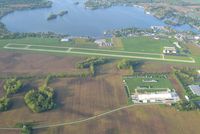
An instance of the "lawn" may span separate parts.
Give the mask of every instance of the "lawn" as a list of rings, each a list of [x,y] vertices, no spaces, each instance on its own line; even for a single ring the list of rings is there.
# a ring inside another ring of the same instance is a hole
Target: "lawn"
[[[125,77],[123,78],[125,81],[131,93],[134,92],[136,88],[140,87],[141,88],[155,88],[155,90],[159,88],[162,90],[164,88],[174,89],[173,88],[172,83],[170,81],[167,77],[167,75],[148,75],[148,77],[144,76],[135,76]],[[157,82],[149,82],[153,80],[154,80]]]
[[[124,46],[124,50],[128,51],[139,52],[157,53],[162,53],[163,47],[168,46],[168,47],[173,46],[174,46],[173,43],[176,40],[172,39],[164,39],[156,40],[150,37],[131,37],[127,38],[123,38],[122,41]]]

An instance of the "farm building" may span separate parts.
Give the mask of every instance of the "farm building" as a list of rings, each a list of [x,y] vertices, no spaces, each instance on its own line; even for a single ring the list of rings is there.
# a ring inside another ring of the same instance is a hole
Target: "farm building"
[[[132,97],[132,101],[135,103],[172,103],[176,102],[180,100],[179,97],[175,91],[172,91],[169,90],[165,91],[156,92],[146,93],[141,93],[137,94],[137,93],[131,96]]]
[[[198,85],[189,85],[189,89],[193,92],[192,93],[198,96],[200,96],[200,86]]]
[[[104,39],[98,39],[100,40],[96,40],[95,43],[98,44],[99,47],[108,47],[112,46],[112,43],[108,42]]]
[[[165,54],[176,54],[177,52],[176,48],[174,47],[164,47],[163,52]]]

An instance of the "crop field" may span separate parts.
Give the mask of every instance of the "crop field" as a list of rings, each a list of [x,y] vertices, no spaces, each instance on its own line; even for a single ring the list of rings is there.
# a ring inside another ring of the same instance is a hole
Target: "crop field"
[[[44,129],[36,130],[35,129],[34,134],[62,134],[64,133],[69,134],[73,133],[74,134],[130,134],[199,134],[200,129],[199,127],[200,119],[199,121],[200,114],[198,111],[184,112],[180,112],[170,107],[165,106],[153,105],[147,106],[137,106],[124,110],[120,111],[98,119],[78,124],[73,125],[69,125],[63,126]]]
[[[12,50],[30,51],[41,52],[48,52],[66,54],[81,55],[100,56],[119,58],[142,59],[147,60],[168,61],[175,62],[196,63],[195,62],[195,60],[191,58],[185,58],[185,60],[182,56],[180,60],[178,56],[174,58],[169,57],[171,58],[170,59],[166,58],[165,57],[163,54],[157,53],[142,52],[134,51],[123,51],[115,50],[91,48],[74,47],[64,46],[46,45],[41,45],[27,44],[9,43],[5,45],[4,44],[3,49]]]
[[[41,113],[33,113],[28,109],[23,100],[23,98],[25,91],[22,92],[12,98],[13,102],[13,105],[9,111],[7,112],[0,113],[0,127],[10,126],[14,126],[18,122],[28,121],[32,121],[36,122],[41,125],[44,124],[52,124],[56,123],[72,121],[80,119],[87,118],[106,111],[117,108],[121,106],[126,105],[127,101],[126,100],[126,96],[124,93],[123,87],[120,83],[121,80],[119,76],[115,75],[107,75],[107,76],[95,78],[70,78],[56,79],[55,81],[51,82],[49,86],[54,87],[56,94],[56,100],[58,104],[57,108],[53,110],[47,112]],[[42,80],[33,81],[27,88],[26,91],[36,86],[41,84]]]
[[[155,91],[160,90],[173,89],[173,88],[172,84],[168,78],[168,76],[166,75],[158,75],[160,74],[155,75],[154,73],[154,75],[148,74],[150,75],[138,76],[127,76],[123,77],[124,82],[125,82],[127,87],[130,92],[131,93],[135,92],[136,88],[137,90],[138,91],[143,90],[147,91],[150,90],[154,90],[152,91],[157,90]]]

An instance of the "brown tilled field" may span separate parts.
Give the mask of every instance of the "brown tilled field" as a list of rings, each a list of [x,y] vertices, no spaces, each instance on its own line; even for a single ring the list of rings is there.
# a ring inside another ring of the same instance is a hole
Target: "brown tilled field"
[[[46,73],[73,72],[74,72],[79,70],[75,69],[75,64],[83,59],[83,58],[78,57],[66,56],[57,56],[45,54],[19,53],[7,52],[0,52],[0,73],[3,74],[37,74]]]
[[[111,73],[107,73],[94,78],[68,78],[56,79],[50,83],[50,86],[54,88],[56,91],[57,96],[58,108],[54,110],[47,112],[38,114],[36,113],[32,113],[26,106],[23,100],[23,97],[26,91],[37,86],[41,85],[43,80],[36,80],[32,81],[28,80],[22,80],[26,83],[28,83],[21,92],[16,95],[12,97],[13,105],[11,109],[7,112],[0,113],[0,126],[14,125],[15,123],[25,121],[31,121],[38,122],[41,124],[46,123],[50,123],[68,121],[74,120],[82,118],[86,118],[105,111],[120,107],[127,104],[127,100],[125,92],[121,83],[122,83],[121,77],[115,72]],[[75,57],[62,57],[45,55],[39,54],[40,55],[32,54],[24,54],[24,55],[17,53],[5,53],[0,56],[0,71],[4,73],[11,73],[22,74],[30,72],[30,73],[39,74],[40,72],[44,73],[61,72],[76,70],[75,68],[75,63],[82,60],[82,58]],[[2,93],[3,89],[1,88],[0,93]],[[2,87],[2,80],[0,83]]]
[[[34,131],[34,134],[199,134],[200,128],[198,127],[200,122],[199,118],[200,114],[199,112],[179,112],[172,108],[171,107],[155,105],[149,106],[136,106],[132,108],[118,112],[100,119],[87,122],[79,124],[52,128],[47,129],[43,129]]]
[[[34,121],[42,123],[40,124],[47,123],[60,122],[67,121],[76,120],[80,118],[86,118],[105,111],[119,107],[126,104],[126,97],[123,88],[121,84],[121,79],[117,76],[113,75],[113,76],[102,77],[96,78],[75,78],[57,79],[49,85],[56,90],[58,104],[59,104],[57,109],[51,111],[38,114],[36,113],[32,113],[25,105],[23,99],[23,93],[19,94],[12,98],[13,100],[13,105],[12,109],[7,112],[0,113],[0,125],[3,126],[6,124],[14,125],[16,123],[22,121]]]
[[[129,70],[123,71],[116,70],[116,63],[112,62],[98,67],[97,77],[89,78],[69,78],[55,79],[48,84],[56,90],[56,99],[58,103],[57,109],[51,111],[38,114],[39,113],[33,113],[24,105],[23,97],[26,91],[41,84],[42,79],[32,81],[28,80],[22,80],[29,84],[25,85],[24,90],[12,97],[13,105],[10,111],[0,113],[0,127],[12,126],[19,122],[23,122],[33,121],[40,124],[54,124],[86,118],[123,106],[127,104],[127,99],[121,78],[122,74],[128,74]],[[137,106],[110,114],[90,121],[78,124],[52,128],[35,130],[33,134],[170,134],[199,134],[200,130],[198,126],[200,122],[199,117],[200,117],[200,113],[196,111],[190,112],[178,112],[172,107],[156,105],[152,105],[150,106]],[[10,53],[2,52],[0,55],[0,72],[5,74],[8,73],[18,74],[31,73],[36,74],[45,73],[78,71],[74,67],[77,62],[83,59],[78,57],[60,56],[56,56],[44,54],[30,54]],[[153,72],[157,71],[161,72],[167,68],[166,72],[171,71],[171,66],[165,66],[165,64],[159,64],[159,67],[150,62],[149,64],[148,62],[143,64],[140,71]],[[0,134],[15,134],[20,133],[17,131],[12,131],[0,130]],[[181,89],[172,76],[171,81],[174,81],[174,86]],[[3,88],[0,89],[0,94],[2,94]],[[1,88],[3,81],[0,81]]]

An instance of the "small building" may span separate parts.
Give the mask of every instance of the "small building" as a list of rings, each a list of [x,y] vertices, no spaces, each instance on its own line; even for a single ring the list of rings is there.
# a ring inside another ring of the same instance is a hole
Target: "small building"
[[[198,96],[200,96],[200,86],[198,85],[190,85],[188,86],[189,88],[192,92],[194,94]]]
[[[196,40],[200,40],[200,36],[195,36],[194,39]]]
[[[68,38],[65,38],[61,39],[61,42],[69,42],[71,40]]]
[[[99,40],[95,40],[95,43],[100,47],[108,47],[112,46],[112,43],[106,41],[106,39],[97,39]]]
[[[176,48],[174,47],[164,47],[163,52],[165,54],[176,54],[177,52]]]

